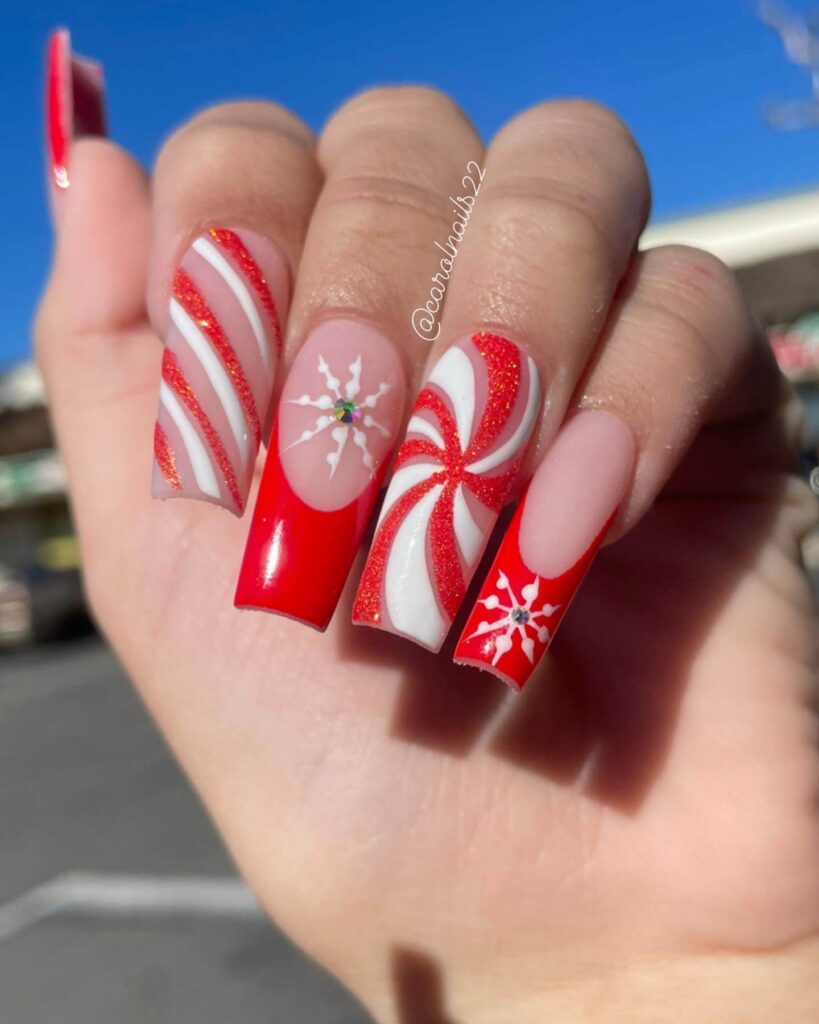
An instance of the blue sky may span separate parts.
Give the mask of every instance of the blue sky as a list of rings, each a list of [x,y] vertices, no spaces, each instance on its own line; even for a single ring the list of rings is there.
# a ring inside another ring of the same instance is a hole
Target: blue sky
[[[550,0],[536,4],[503,3],[459,5],[400,2],[324,4],[201,0],[196,4],[135,0],[126,3],[39,1],[5,6],[0,16],[0,95],[4,96],[0,172],[7,243],[0,327],[0,366],[27,353],[30,317],[48,265],[50,236],[42,184],[42,59],[46,34],[55,23],[70,26],[77,50],[105,62],[112,134],[149,166],[165,134],[200,107],[225,97],[268,96],[291,107],[316,129],[349,94],[375,83],[417,81],[438,85],[456,97],[487,139],[513,113],[546,97],[580,94],[609,104],[628,122],[646,154],[654,182],[656,219],[814,185],[819,181],[819,129],[779,135],[759,116],[763,100],[807,95],[808,75],[786,63],[779,38],[755,19],[754,0]]]

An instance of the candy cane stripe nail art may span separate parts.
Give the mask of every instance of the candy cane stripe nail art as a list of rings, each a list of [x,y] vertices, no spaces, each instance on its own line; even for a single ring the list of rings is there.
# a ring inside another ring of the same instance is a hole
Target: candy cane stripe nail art
[[[287,269],[277,249],[251,232],[214,228],[194,240],[174,275],[169,306],[169,324],[163,368],[163,385],[155,435],[153,493],[157,497],[192,497],[216,503],[240,515],[243,510],[271,396],[281,337],[277,299],[283,305],[287,294]],[[171,455],[176,469],[169,473]]]
[[[481,332],[450,347],[438,361],[418,397],[398,456],[354,605],[353,620],[358,623],[374,625],[408,637],[433,650],[438,650],[464,597],[465,591],[499,511],[506,503],[540,409],[540,387],[536,365],[515,343],[496,335]]]

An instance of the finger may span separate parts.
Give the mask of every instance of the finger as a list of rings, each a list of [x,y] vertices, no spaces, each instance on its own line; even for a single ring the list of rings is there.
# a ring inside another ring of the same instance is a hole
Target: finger
[[[626,130],[614,116],[589,103],[545,103],[511,122],[490,146],[480,193],[462,240],[427,383],[418,399],[381,513],[381,517],[354,606],[354,620],[404,635],[433,650],[439,649],[460,606],[498,514],[512,495],[533,432],[545,439],[560,420],[597,339],[607,307],[629,260],[648,210],[649,192],[643,161]]]
[[[547,649],[594,556],[607,535],[615,539],[648,509],[705,424],[726,401],[772,402],[779,391],[779,376],[744,304],[733,276],[713,257],[691,250],[669,248],[650,252],[638,258],[604,334],[599,356],[582,384],[580,406],[562,428],[537,470],[506,534],[458,643],[454,659],[494,672],[515,688],[522,687]]]
[[[354,99],[333,118],[321,138],[320,151],[326,182],[310,225],[290,322],[288,347],[297,354],[282,393],[277,420],[255,510],[236,595],[236,605],[277,611],[323,629],[333,613],[372,509],[403,416],[407,376],[413,378],[428,353],[428,344],[413,331],[410,313],[428,287],[441,259],[434,240],[445,236],[451,205],[449,200],[467,161],[480,156],[480,142],[464,117],[449,99],[431,89],[414,88],[378,89]]]
[[[153,496],[161,498],[183,497],[209,501],[239,515],[243,512],[271,400],[293,274],[321,179],[309,131],[289,113],[269,103],[237,103],[211,108],[178,131],[165,145],[157,163],[154,186],[154,235],[149,286],[149,309],[153,323],[165,339],[159,407],[154,434]]]

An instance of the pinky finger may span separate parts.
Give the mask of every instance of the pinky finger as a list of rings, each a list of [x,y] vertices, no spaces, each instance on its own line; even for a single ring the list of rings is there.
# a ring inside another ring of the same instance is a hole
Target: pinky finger
[[[622,536],[638,522],[674,474],[674,487],[724,496],[726,459],[731,457],[731,488],[743,488],[733,453],[759,444],[748,445],[747,431],[777,408],[782,395],[781,380],[772,357],[745,306],[732,274],[709,254],[672,246],[638,256],[612,310],[597,352],[578,393],[578,408],[563,426],[538,468],[503,540],[457,646],[454,660],[489,670],[518,690],[526,683],[548,646],[602,543]],[[771,445],[773,471],[787,467],[787,445]]]

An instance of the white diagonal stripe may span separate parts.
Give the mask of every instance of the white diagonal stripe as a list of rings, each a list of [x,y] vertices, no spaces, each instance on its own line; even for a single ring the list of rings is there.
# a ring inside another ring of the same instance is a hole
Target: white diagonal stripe
[[[439,431],[429,421],[418,415],[413,415],[410,420],[407,427],[407,433],[413,432],[424,436],[439,448],[445,450],[445,443]]]
[[[193,244],[193,249],[207,261],[223,278],[240,304],[253,330],[262,359],[269,374],[272,370],[270,349],[261,319],[248,289],[241,277],[215,245],[203,237],[198,237]]]
[[[391,508],[409,489],[427,479],[434,473],[440,471],[442,467],[436,464],[424,462],[406,465],[397,470],[393,475],[386,493],[377,524],[379,526]]]
[[[220,498],[219,488],[210,459],[198,435],[188,419],[183,407],[170,387],[163,379],[160,383],[160,400],[179,431],[191,465],[197,485],[202,492],[216,499]]]
[[[239,449],[242,468],[246,466],[248,455],[248,425],[235,389],[222,364],[209,342],[189,315],[175,299],[171,299],[170,306],[171,319],[180,332],[200,363],[212,386],[224,410]]]
[[[385,578],[385,593],[387,608],[392,624],[397,630],[434,650],[438,649],[446,633],[447,625],[439,610],[429,571],[426,547],[426,537],[430,517],[444,485],[435,486],[415,504],[404,519],[393,540],[387,562]]]
[[[461,448],[465,452],[470,442],[475,408],[475,374],[471,360],[464,350],[454,345],[439,359],[428,378],[428,382],[438,385],[449,398],[455,417]]]
[[[466,467],[469,472],[479,474],[495,468],[500,465],[517,452],[519,448],[523,445],[531,432],[538,411],[540,393],[538,372],[532,358],[528,357],[529,390],[526,407],[519,426],[512,436],[500,447],[470,465]]]
[[[467,566],[471,566],[477,559],[483,545],[484,535],[472,516],[463,491],[463,487],[460,483],[454,491],[453,510],[453,526],[460,550]]]

